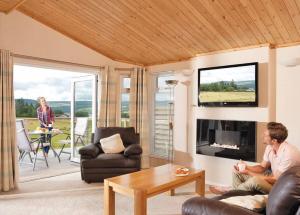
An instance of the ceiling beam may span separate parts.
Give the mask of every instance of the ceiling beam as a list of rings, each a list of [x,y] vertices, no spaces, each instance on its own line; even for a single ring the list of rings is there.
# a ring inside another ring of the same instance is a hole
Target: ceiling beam
[[[25,2],[27,0],[21,0],[18,2],[12,7],[5,12],[7,14],[8,14],[14,10],[15,10]]]

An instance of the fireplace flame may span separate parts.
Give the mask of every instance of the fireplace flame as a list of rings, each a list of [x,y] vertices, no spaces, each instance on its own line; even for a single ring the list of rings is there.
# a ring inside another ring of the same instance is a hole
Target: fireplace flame
[[[239,150],[239,147],[236,145],[232,145],[222,144],[214,143],[210,145],[211,147],[222,148],[226,148],[230,149]]]

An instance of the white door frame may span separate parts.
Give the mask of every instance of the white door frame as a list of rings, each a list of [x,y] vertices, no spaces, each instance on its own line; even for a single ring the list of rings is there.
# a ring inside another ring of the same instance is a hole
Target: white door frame
[[[70,128],[71,144],[71,161],[78,163],[80,162],[80,158],[75,156],[74,139],[74,134],[75,108],[75,85],[77,82],[88,81],[92,81],[92,133],[94,133],[96,128],[97,107],[97,98],[96,100],[97,94],[97,75],[89,75],[80,77],[76,78],[73,78],[71,82],[71,124]]]

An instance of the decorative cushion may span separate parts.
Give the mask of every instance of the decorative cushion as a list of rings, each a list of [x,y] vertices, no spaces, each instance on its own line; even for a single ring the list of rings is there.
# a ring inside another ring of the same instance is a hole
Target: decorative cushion
[[[105,154],[106,153],[119,153],[123,151],[124,151],[125,148],[123,144],[122,140],[120,136],[120,134],[116,134],[109,137],[100,139],[100,141],[101,147]]]
[[[142,149],[140,145],[138,144],[131,144],[133,145],[129,145],[128,148],[127,146],[124,152],[124,155],[127,156],[138,155],[142,154]]]
[[[253,195],[249,195],[245,196],[238,196],[230,197],[225,199],[219,200],[221,201],[230,204],[236,205],[256,212],[260,212],[264,210],[266,206],[267,198],[268,200],[268,195],[257,195],[251,196]]]

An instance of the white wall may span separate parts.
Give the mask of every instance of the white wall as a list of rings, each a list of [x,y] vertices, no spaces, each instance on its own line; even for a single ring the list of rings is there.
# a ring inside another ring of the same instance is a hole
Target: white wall
[[[4,49],[9,50],[15,54],[47,59],[81,64],[95,66],[100,66],[109,65],[119,67],[128,67],[133,66],[128,64],[116,62],[83,45],[52,29],[17,11],[13,11],[7,15],[0,12],[0,49]]]
[[[182,137],[179,141],[174,139],[175,150],[180,151],[175,153],[175,161],[185,163],[190,159],[190,165],[198,168],[202,168],[206,170],[207,183],[216,184],[231,184],[231,169],[236,160],[199,155],[196,154],[196,118],[209,119],[227,119],[265,122],[269,121],[269,113],[272,108],[268,106],[268,86],[271,85],[268,81],[268,77],[272,75],[268,69],[269,55],[269,48],[265,47],[252,49],[204,56],[187,61],[169,64],[152,66],[147,69],[152,72],[175,71],[179,80],[188,78],[192,81],[188,88],[184,88],[179,85],[175,87],[175,110],[174,129],[175,137],[183,136],[187,135],[188,143]],[[197,107],[197,69],[206,67],[228,65],[249,62],[259,62],[259,107],[253,108],[213,108]],[[177,108],[184,110],[189,115],[187,120],[185,113],[176,112]],[[188,106],[184,109],[182,104],[188,102]],[[183,152],[187,149],[189,151],[185,155]],[[179,74],[182,72],[184,73],[180,78]],[[189,128],[186,134],[186,125]],[[185,72],[190,70],[190,75]]]
[[[296,46],[277,49],[277,87],[276,91],[277,97],[276,105],[277,109],[276,114],[277,121],[279,121],[286,125],[289,131],[288,142],[295,145],[300,149],[300,98],[299,94],[300,90],[300,62],[297,63],[299,64],[292,67],[285,66],[287,63],[292,62],[296,59],[300,59],[300,45]]]

